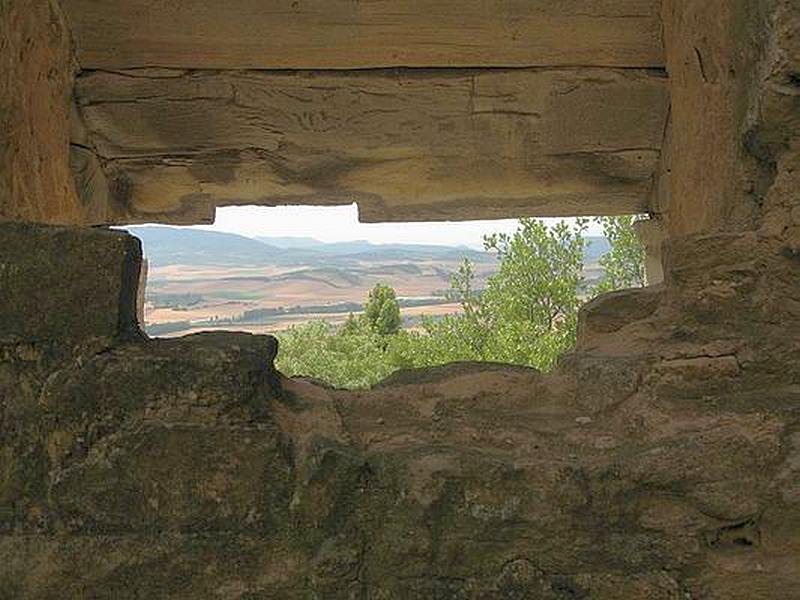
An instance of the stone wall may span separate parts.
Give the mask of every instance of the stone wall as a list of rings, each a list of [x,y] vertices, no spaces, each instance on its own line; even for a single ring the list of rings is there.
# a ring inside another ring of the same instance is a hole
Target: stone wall
[[[768,198],[778,172],[793,177],[793,168],[778,163],[797,160],[796,139],[800,133],[797,74],[800,70],[798,34],[800,30],[800,7],[792,0],[722,0],[707,2],[688,0],[665,0],[662,7],[671,95],[671,110],[669,169],[664,175],[670,181],[660,192],[659,211],[663,212],[670,234],[675,235],[713,230],[737,230],[756,229],[768,222],[789,222],[786,209],[776,218],[769,214],[784,202]]]
[[[141,257],[138,242],[125,234],[102,230],[9,224],[0,227],[0,598],[421,599],[794,600],[800,587],[800,205],[798,178],[798,6],[790,0],[696,2],[665,0],[663,9],[673,107],[659,196],[668,235],[663,250],[664,284],[602,296],[582,309],[577,348],[550,374],[509,366],[465,364],[397,374],[368,392],[347,392],[279,375],[272,366],[278,347],[271,336],[204,334],[173,340],[146,340],[135,327],[136,285]],[[98,188],[78,202],[65,182],[65,70],[41,79],[42,65],[68,59],[63,29],[53,16],[51,47],[24,28],[41,26],[44,3],[3,3],[4,50],[31,50],[2,73],[24,93],[18,98],[3,88],[2,106],[16,107],[3,126],[24,128],[2,151],[4,220],[91,222],[84,203]],[[44,91],[30,98],[33,82]]]
[[[471,364],[400,373],[368,392],[340,392],[303,379],[286,380],[274,371],[275,339],[245,334],[203,334],[172,340],[128,340],[104,349],[63,353],[63,343],[18,341],[0,346],[0,507],[0,589],[10,598],[209,598],[554,599],[793,599],[800,584],[800,413],[800,265],[784,239],[750,233],[686,237],[666,245],[666,285],[602,296],[582,311],[578,348],[549,376],[524,368]]]
[[[57,0],[10,1],[3,3],[0,25],[3,29],[0,146],[0,220],[79,224],[148,221],[198,222],[212,220],[215,203],[362,202],[363,218],[371,220],[439,219],[537,214],[586,214],[649,210],[662,216],[669,234],[784,226],[796,205],[785,193],[769,194],[775,183],[789,190],[793,184],[776,180],[781,162],[795,160],[791,149],[798,134],[798,8],[793,0],[663,1],[664,49],[656,37],[657,5],[651,0],[626,0],[625,6],[607,2],[590,10],[580,3],[555,9],[545,2],[517,9],[524,26],[508,39],[496,13],[476,43],[502,45],[494,65],[484,62],[471,71],[458,38],[434,52],[411,12],[393,16],[394,39],[417,33],[428,55],[417,55],[411,73],[345,71],[335,78],[314,52],[287,64],[254,50],[264,36],[247,41],[246,64],[261,71],[185,71],[192,66],[237,68],[236,55],[204,53],[189,65],[185,46],[162,43],[171,33],[185,43],[188,26],[209,27],[203,10],[188,16],[175,4],[126,3],[108,11],[75,0],[65,4],[86,70],[73,103],[73,75],[76,69],[68,26]],[[242,15],[259,18],[254,3],[244,0],[221,15],[225,27],[243,28]],[[125,23],[139,15],[157,21],[160,9],[170,16],[142,38],[130,35]],[[351,53],[352,68],[405,66]],[[594,34],[579,36],[586,47],[560,43],[564,30],[587,29],[594,23]],[[520,55],[519,39],[524,33],[542,40]],[[294,22],[314,16],[300,6],[295,16],[273,15]],[[661,164],[653,199],[647,193],[660,155]],[[367,33],[380,23],[357,12]],[[452,25],[449,3],[436,18]],[[330,35],[329,25],[312,20],[319,35]],[[671,121],[663,127],[668,85]],[[120,38],[118,53],[109,47],[109,34]],[[462,18],[473,19],[480,12],[478,3]],[[664,53],[669,80],[661,78]],[[140,69],[160,62],[172,68]],[[357,110],[378,116],[359,119]],[[461,29],[447,28],[457,38]]]
[[[124,338],[138,335],[137,308],[142,260],[140,240],[123,232],[100,229],[79,229],[10,223],[0,225],[0,313],[0,340],[28,342],[83,343],[91,340],[105,346]]]
[[[3,1],[0,9],[0,220],[23,220],[39,222],[82,222],[85,218],[85,210],[75,194],[69,162],[69,114],[75,65],[72,57],[70,36],[58,3],[54,0]]]
[[[71,31],[59,0],[5,0],[0,6],[0,222],[31,222],[53,224],[89,225],[108,224],[119,221],[122,209],[109,188],[104,165],[94,149],[74,100],[75,75],[81,70],[75,58]]]
[[[552,68],[416,68],[319,71],[208,71],[158,68],[117,71],[85,71],[76,80],[76,101],[85,126],[85,144],[95,148],[108,176],[113,202],[125,208],[119,217],[125,222],[162,222],[187,224],[212,221],[217,205],[358,204],[362,222],[480,219],[527,216],[625,214],[646,212],[653,174],[658,164],[669,100],[668,81],[660,69]],[[91,196],[91,184],[79,189]]]
[[[0,156],[0,220],[99,225],[151,222],[190,224],[213,221],[217,205],[359,204],[360,218],[373,222],[638,213],[648,211],[652,176],[658,165],[669,98],[660,25],[659,0],[578,0],[555,4],[546,0],[486,2],[482,0],[359,4],[346,0],[289,4],[238,0],[223,5],[213,0],[195,2],[134,0],[97,5],[93,0],[6,0],[2,8],[4,85],[0,108],[5,116],[0,133],[12,141]]]

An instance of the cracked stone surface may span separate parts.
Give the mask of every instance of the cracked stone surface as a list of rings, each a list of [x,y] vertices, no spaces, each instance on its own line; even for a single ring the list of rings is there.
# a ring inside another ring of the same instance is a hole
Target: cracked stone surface
[[[287,46],[297,29],[266,37],[258,24],[263,2],[239,0],[181,15],[182,2],[129,1],[99,12],[91,0],[10,0],[0,10],[0,220],[23,223],[0,226],[0,599],[103,598],[394,600],[795,600],[800,589],[800,337],[800,9],[796,0],[511,2],[485,19],[487,2],[459,2],[456,22],[446,12],[421,24],[376,2],[297,3],[270,16],[314,27],[313,15],[350,15],[322,29],[339,39],[278,56],[264,49]],[[99,224],[138,219],[191,222],[210,219],[215,203],[353,200],[358,193],[366,219],[458,218],[520,214],[583,214],[591,200],[594,212],[650,211],[664,223],[663,285],[600,296],[580,314],[577,348],[550,374],[499,365],[460,364],[395,374],[368,392],[349,392],[279,375],[273,367],[277,343],[267,335],[205,334],[173,340],[148,340],[133,326],[139,245],[125,234],[73,227],[48,229],[31,223]],[[173,17],[131,29],[128,16],[153,9]],[[386,17],[415,43],[376,28]],[[497,49],[497,62],[476,64],[486,48]],[[74,83],[74,49],[85,69]],[[357,16],[365,37],[347,32]]]
[[[665,286],[603,296],[583,309],[579,346],[551,375],[524,368],[469,363],[396,374],[368,392],[337,391],[309,380],[284,378],[271,367],[278,347],[273,337],[244,334],[201,334],[173,340],[121,341],[100,352],[62,355],[43,344],[5,344],[0,365],[3,435],[0,451],[0,587],[16,598],[83,597],[112,598],[368,598],[561,599],[794,598],[800,576],[795,557],[800,549],[800,444],[800,292],[797,261],[786,255],[786,240],[754,234],[727,234],[676,239],[668,247]]]

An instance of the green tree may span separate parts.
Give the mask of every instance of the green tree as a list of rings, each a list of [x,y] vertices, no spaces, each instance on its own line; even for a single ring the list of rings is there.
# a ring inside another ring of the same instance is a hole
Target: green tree
[[[574,345],[578,309],[581,303],[578,291],[583,278],[584,233],[588,222],[580,219],[573,228],[563,221],[551,229],[537,219],[521,219],[518,230],[513,235],[501,234],[486,236],[484,242],[485,250],[495,253],[500,262],[498,272],[488,279],[484,291],[475,290],[474,270],[470,262],[466,260],[452,278],[449,297],[459,301],[462,307],[461,314],[423,321],[424,334],[416,343],[413,335],[392,343],[390,349],[398,366],[422,366],[458,360],[483,360],[535,366],[544,369],[551,368],[560,355]]]
[[[384,337],[365,328],[361,333],[345,334],[335,326],[324,321],[312,321],[295,327],[278,335],[280,343],[276,366],[284,375],[313,377],[334,386],[355,389],[369,387],[387,376],[397,369],[386,359]]]
[[[595,219],[603,228],[604,235],[610,243],[610,251],[600,258],[600,263],[604,271],[603,279],[597,288],[598,294],[624,288],[641,287],[646,286],[645,267],[645,251],[637,236],[634,225],[637,217],[630,215],[612,217],[602,217]]]
[[[364,314],[366,320],[373,332],[380,334],[387,335],[395,334],[399,331],[401,324],[401,318],[400,309],[394,289],[390,286],[379,283],[370,291]]]
[[[497,274],[489,279],[482,300],[484,313],[492,315],[491,360],[530,365],[545,369],[550,368],[559,356],[574,345],[578,310],[581,304],[578,289],[583,279],[584,239],[587,221],[579,218],[573,227],[562,221],[550,229],[537,219],[521,219],[518,230],[512,235],[503,234],[487,236],[484,241],[486,249],[497,254],[500,264]]]
[[[585,300],[583,275],[585,220],[580,220],[572,227],[563,221],[551,229],[536,219],[521,219],[516,233],[485,236],[484,247],[499,259],[499,269],[478,289],[474,265],[466,259],[452,277],[448,297],[461,304],[461,313],[435,318],[426,316],[418,330],[402,330],[399,307],[394,290],[386,285],[378,285],[370,292],[364,315],[351,315],[340,328],[324,322],[314,322],[293,328],[282,334],[278,368],[287,375],[313,376],[339,387],[358,388],[370,387],[397,369],[430,366],[463,360],[492,361],[534,366],[546,370],[552,368],[560,355],[574,346],[579,306]],[[644,253],[635,235],[632,217],[599,218],[612,249],[601,261],[606,273],[598,292],[644,284]]]
[[[358,335],[366,332],[365,322],[362,314],[357,316],[351,312],[345,322],[340,328],[339,333],[343,335]]]

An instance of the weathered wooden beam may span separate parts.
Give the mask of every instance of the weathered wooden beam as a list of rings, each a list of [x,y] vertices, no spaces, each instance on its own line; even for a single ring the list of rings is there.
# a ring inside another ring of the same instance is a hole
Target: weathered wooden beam
[[[550,0],[226,0],[62,0],[74,30],[79,61],[84,68],[114,69],[157,66],[162,67],[218,69],[254,68],[259,69],[346,69],[384,67],[581,66],[659,67],[664,65],[659,11],[661,0],[572,0],[565,2]]]
[[[85,73],[77,80],[77,98],[89,141],[105,168],[116,205],[126,207],[128,221],[198,222],[212,218],[214,206],[234,204],[337,204],[358,202],[363,221],[488,218],[528,215],[613,214],[646,210],[653,174],[657,166],[668,103],[666,80],[659,71],[586,69],[438,70],[291,72],[145,70]]]

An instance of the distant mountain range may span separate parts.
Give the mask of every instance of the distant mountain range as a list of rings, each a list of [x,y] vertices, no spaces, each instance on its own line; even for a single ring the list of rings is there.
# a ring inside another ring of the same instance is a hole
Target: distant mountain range
[[[324,265],[328,267],[347,267],[361,261],[458,261],[465,257],[477,263],[496,261],[494,255],[465,247],[411,244],[375,244],[365,241],[355,241],[328,243],[307,237],[263,237],[251,238],[234,234],[195,229],[158,226],[136,226],[125,228],[131,233],[141,239],[146,255],[152,266],[184,265],[191,266],[285,266]],[[604,237],[587,237],[586,264],[593,263],[610,248],[608,242]]]
[[[283,254],[283,250],[250,238],[233,234],[183,228],[146,226],[125,228],[142,241],[144,251],[151,265],[156,266],[179,265],[204,265],[237,266],[249,264],[260,265],[274,264],[274,260],[279,260]]]
[[[378,283],[388,283],[395,289],[409,324],[423,314],[435,316],[457,311],[459,307],[446,299],[451,279],[465,256],[474,263],[475,288],[480,289],[500,265],[494,254],[465,247],[412,244],[376,244],[365,241],[327,243],[308,237],[267,237],[253,238],[207,230],[158,226],[127,227],[141,240],[151,267],[147,284],[145,317],[148,333],[162,335],[184,333],[211,328],[244,328],[249,331],[272,331],[312,319],[324,318],[336,322],[361,309],[371,289]],[[596,260],[610,247],[603,237],[586,238],[586,277],[593,280],[602,275]],[[167,266],[181,266],[176,269],[163,269]]]
[[[388,244],[376,244],[363,240],[359,240],[340,242],[325,242],[308,237],[272,237],[258,236],[253,238],[269,245],[285,249],[313,250],[331,254],[348,255],[377,252],[385,253],[393,251],[441,254],[443,252],[450,253],[454,250],[461,252],[465,251],[474,252],[476,251],[464,245],[456,246],[390,243]]]

